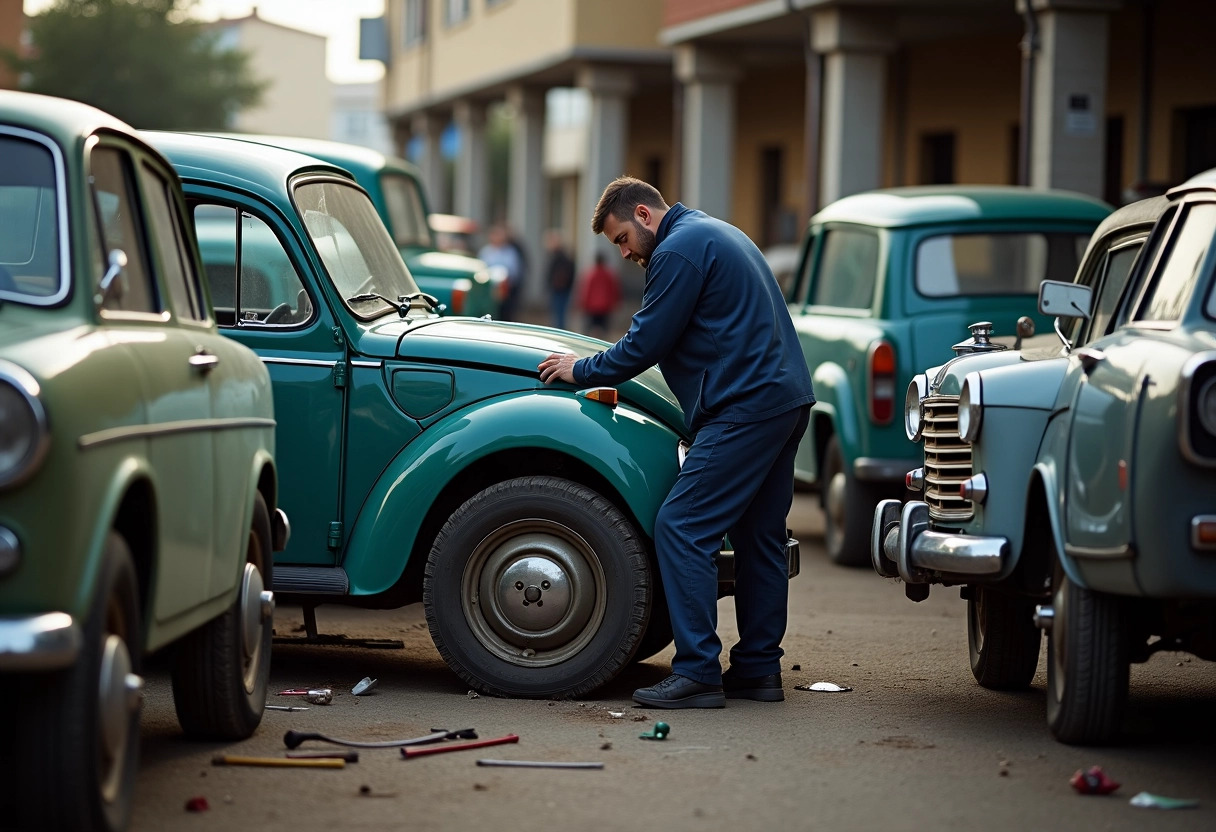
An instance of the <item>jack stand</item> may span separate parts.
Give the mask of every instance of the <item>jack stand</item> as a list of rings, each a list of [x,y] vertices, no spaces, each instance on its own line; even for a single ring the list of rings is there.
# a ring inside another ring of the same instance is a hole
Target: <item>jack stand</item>
[[[379,649],[404,649],[403,641],[396,639],[372,638],[352,638],[342,634],[319,634],[316,620],[315,605],[306,605],[302,607],[305,633],[304,637],[285,637],[275,636],[272,640],[273,645],[297,645],[340,646]]]

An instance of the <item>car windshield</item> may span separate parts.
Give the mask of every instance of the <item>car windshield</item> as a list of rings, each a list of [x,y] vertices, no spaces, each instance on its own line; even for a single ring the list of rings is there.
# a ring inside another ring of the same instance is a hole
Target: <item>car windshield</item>
[[[381,183],[384,194],[395,243],[400,247],[434,247],[419,187],[413,179],[401,174],[382,174]]]
[[[940,235],[929,237],[919,243],[916,253],[915,287],[920,294],[930,297],[948,297],[982,295],[1035,295],[1043,279],[1072,282],[1090,235],[1082,233],[1049,233],[1001,232]]]
[[[311,181],[295,188],[295,198],[308,232],[323,262],[331,281],[354,315],[364,319],[378,317],[393,309],[392,302],[419,291],[392,240],[366,194],[353,186],[331,181]]]
[[[49,147],[35,141],[10,135],[0,135],[0,297],[42,305],[59,300],[66,294],[63,252],[65,242],[60,237],[55,160]]]

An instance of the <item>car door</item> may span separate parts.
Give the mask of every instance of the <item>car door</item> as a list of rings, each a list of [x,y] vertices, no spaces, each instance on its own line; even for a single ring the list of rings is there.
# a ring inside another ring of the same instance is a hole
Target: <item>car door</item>
[[[342,537],[339,503],[342,483],[342,460],[347,368],[346,345],[326,304],[321,301],[299,239],[274,211],[254,200],[239,201],[226,194],[195,186],[186,188],[204,266],[221,334],[254,350],[268,369],[272,382],[276,423],[276,465],[279,475],[279,502],[292,520],[292,534],[286,550],[276,555],[276,563],[323,566],[334,565]]]
[[[128,439],[144,442],[153,480],[159,562],[153,572],[155,583],[153,611],[157,621],[167,621],[205,600],[205,587],[209,586],[213,543],[213,449],[210,431],[211,399],[206,369],[198,365],[198,342],[175,324],[158,272],[165,266],[153,253],[158,241],[148,221],[149,207],[143,203],[137,177],[137,160],[129,146],[108,137],[93,146],[89,155],[91,197],[105,264],[111,264],[112,252],[121,251],[126,261],[107,287],[97,289],[98,313],[111,340],[132,356],[131,370],[142,390],[146,410],[144,426]]]

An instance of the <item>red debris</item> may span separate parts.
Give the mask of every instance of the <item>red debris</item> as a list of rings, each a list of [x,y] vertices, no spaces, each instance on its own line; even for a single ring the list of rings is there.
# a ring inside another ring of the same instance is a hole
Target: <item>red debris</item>
[[[185,809],[190,812],[201,812],[209,810],[209,805],[207,799],[202,796],[195,796],[186,801]]]
[[[1070,779],[1070,785],[1081,794],[1093,794],[1104,795],[1109,794],[1117,790],[1121,784],[1109,778],[1100,766],[1094,766],[1086,771],[1078,770]]]

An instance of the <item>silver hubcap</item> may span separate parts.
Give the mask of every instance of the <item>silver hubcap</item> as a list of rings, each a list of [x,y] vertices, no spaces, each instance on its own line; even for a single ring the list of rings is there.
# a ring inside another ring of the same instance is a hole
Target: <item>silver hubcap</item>
[[[830,522],[828,531],[830,544],[842,535],[844,520],[845,508],[846,478],[844,472],[837,472],[830,479],[826,496],[825,512]]]
[[[1052,653],[1051,671],[1049,681],[1055,701],[1062,701],[1065,691],[1066,682],[1067,650],[1065,634],[1068,611],[1066,602],[1068,581],[1067,575],[1061,574],[1053,593],[1052,606],[1053,613],[1050,634]]]
[[[973,639],[976,652],[982,654],[985,638],[985,594],[982,589],[977,588],[973,599],[969,605],[969,611],[972,618]]]
[[[99,693],[100,749],[99,770],[102,795],[105,802],[113,802],[119,793],[129,744],[129,729],[138,709],[143,682],[142,678],[133,673],[130,654],[123,638],[113,633],[105,635],[102,647],[99,680]]]
[[[475,548],[465,568],[462,584],[462,606],[466,619],[481,643],[495,655],[516,665],[534,667],[556,664],[576,654],[593,638],[602,621],[606,605],[605,581],[602,568],[593,549],[576,531],[555,521],[528,519],[507,524],[491,533]]]
[[[241,593],[243,664],[243,684],[247,694],[252,694],[256,686],[259,667],[262,658],[264,629],[274,607],[273,594],[265,590],[260,571],[253,563],[247,563],[244,572]]]

